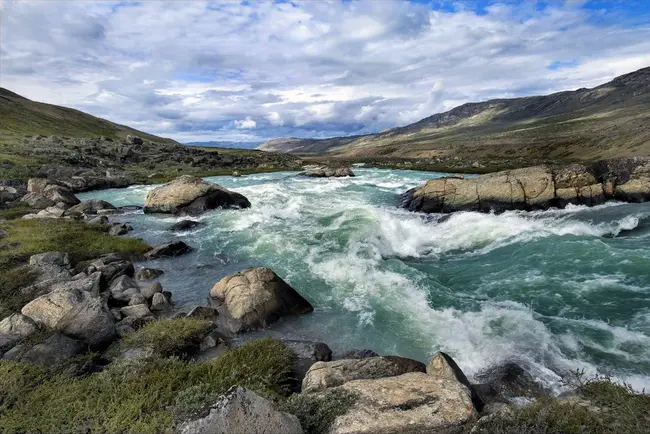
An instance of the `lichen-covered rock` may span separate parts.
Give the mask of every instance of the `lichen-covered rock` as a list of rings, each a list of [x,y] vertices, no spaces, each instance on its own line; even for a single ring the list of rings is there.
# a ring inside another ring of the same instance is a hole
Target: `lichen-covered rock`
[[[262,267],[246,269],[226,277],[217,282],[211,290],[210,294],[214,307],[219,311],[218,323],[221,328],[235,333],[250,330],[265,328],[283,316],[304,314],[313,311],[311,304],[270,269]]]
[[[128,303],[135,294],[140,294],[140,289],[137,283],[130,277],[126,275],[120,275],[111,282],[109,289],[111,297],[118,302],[124,303]]]
[[[20,339],[26,338],[28,337],[37,331],[37,324],[30,318],[21,314],[13,314],[0,321],[0,334],[5,334],[13,336]]]
[[[439,352],[433,356],[426,368],[427,374],[435,376],[439,378],[444,378],[457,381],[467,387],[471,394],[471,398],[475,408],[479,411],[483,410],[484,403],[482,399],[470,383],[466,376],[451,356],[443,352]]]
[[[240,387],[234,387],[218,399],[216,403],[211,407],[210,412],[206,417],[184,424],[180,430],[180,434],[302,434],[303,430],[297,418],[293,415],[276,410],[271,402],[251,391]]]
[[[477,412],[472,403],[469,389],[457,381],[445,378],[441,378],[416,372],[386,378],[354,380],[330,390],[340,390],[355,396],[355,402],[343,415],[336,417],[328,434],[417,434],[445,432],[450,429],[474,422],[477,417]]]
[[[127,317],[134,317],[138,319],[141,319],[153,316],[152,312],[151,312],[146,304],[140,304],[138,305],[133,305],[122,307],[120,310],[123,315]]]
[[[339,386],[347,382],[360,379],[375,379],[396,376],[411,372],[425,372],[426,366],[420,362],[395,356],[374,357],[359,359],[349,359],[326,362],[317,362],[311,366],[302,383],[302,393],[308,393]]]
[[[167,184],[156,188],[148,193],[144,206],[144,213],[173,213],[198,214],[216,208],[250,208],[250,202],[243,195],[228,190],[218,185],[190,175],[184,175]]]
[[[135,276],[136,280],[151,280],[165,273],[164,272],[163,270],[144,267],[139,269],[138,269]]]
[[[171,305],[165,296],[161,293],[155,293],[152,298],[151,305],[151,310],[157,312],[162,312],[167,311],[171,309]]]

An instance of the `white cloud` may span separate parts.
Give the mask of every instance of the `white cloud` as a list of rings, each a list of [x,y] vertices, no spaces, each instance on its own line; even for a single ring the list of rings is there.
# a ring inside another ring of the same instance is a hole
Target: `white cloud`
[[[235,128],[242,129],[252,129],[256,127],[256,122],[249,116],[247,116],[246,119],[242,120],[235,120],[234,123]]]
[[[70,106],[122,123],[183,140],[230,140],[231,136],[257,140],[281,136],[326,136],[373,132],[409,123],[464,102],[543,93],[597,85],[621,74],[650,64],[650,25],[629,25],[615,15],[603,22],[607,14],[582,8],[583,2],[553,2],[541,11],[534,2],[502,3],[477,13],[464,3],[455,3],[457,11],[433,10],[430,5],[395,2],[323,2],[283,3],[261,2],[150,2],[128,3],[101,1],[28,2],[2,1],[0,85],[35,100]],[[612,4],[622,9],[626,3],[618,2]]]

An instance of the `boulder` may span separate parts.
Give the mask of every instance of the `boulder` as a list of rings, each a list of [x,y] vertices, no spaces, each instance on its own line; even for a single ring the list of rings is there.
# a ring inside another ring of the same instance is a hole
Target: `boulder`
[[[143,144],[143,140],[140,137],[131,135],[127,135],[126,137],[126,141],[128,144],[135,145],[141,145]]]
[[[309,170],[300,174],[307,177],[323,178],[326,177],[354,177],[355,175],[352,171],[350,167],[332,168],[327,167],[325,168],[321,168]]]
[[[48,186],[53,182],[44,178],[29,178],[27,185],[27,192],[30,193],[41,194],[47,185]]]
[[[122,307],[120,310],[122,314],[127,317],[134,317],[138,319],[141,319],[153,316],[152,312],[151,312],[146,304],[140,304],[138,305],[133,305]]]
[[[478,413],[472,404],[469,390],[459,382],[445,378],[440,378],[416,371],[402,375],[384,378],[353,380],[331,390],[351,394],[355,397],[354,402],[344,414],[336,417],[328,433],[333,434],[412,434],[445,432],[475,422]],[[316,394],[325,394],[329,391],[321,391]]]
[[[429,363],[426,367],[427,374],[442,378],[446,378],[451,380],[455,380],[467,387],[470,392],[472,401],[476,409],[480,412],[484,408],[484,403],[477,391],[472,386],[463,372],[451,356],[443,352],[439,352],[434,355]]]
[[[38,273],[38,280],[41,281],[51,279],[63,279],[70,278],[72,275],[70,270],[71,266],[69,255],[67,253],[59,252],[47,252],[31,256],[29,262],[30,268]]]
[[[19,339],[15,336],[11,335],[0,332],[0,359],[8,352],[17,345]]]
[[[106,347],[117,338],[117,332],[113,315],[111,314],[98,297],[90,297],[77,305],[63,316],[56,325],[56,329],[68,336],[78,339],[88,344],[91,348],[98,349]]]
[[[38,213],[34,214],[28,214],[22,217],[24,219],[51,218],[62,218],[65,212],[65,207],[60,206],[60,204],[56,204],[58,205],[48,207],[39,211]]]
[[[94,215],[98,213],[98,211],[105,210],[116,210],[116,207],[108,202],[102,200],[96,199],[89,199],[91,200],[86,200],[66,210],[65,215],[74,215],[78,214],[89,215]]]
[[[0,334],[9,335],[19,339],[27,338],[38,330],[36,323],[30,318],[21,314],[13,314],[0,321]]]
[[[60,333],[55,333],[40,344],[38,344],[25,352],[20,359],[21,362],[28,363],[41,366],[47,369],[53,369],[65,363],[71,358],[86,351],[87,347],[83,342],[64,335]]]
[[[531,374],[515,362],[505,362],[507,363],[492,367],[481,372],[476,375],[475,380],[480,384],[474,384],[473,387],[487,403],[494,402],[509,402],[514,398],[518,398],[523,397],[533,399],[547,395],[547,391],[539,384],[535,380]]]
[[[135,275],[136,280],[142,281],[143,280],[151,280],[156,278],[165,273],[163,270],[151,268],[144,267],[139,269],[138,269]]]
[[[326,362],[316,362],[308,371],[302,383],[302,393],[308,393],[335,387],[350,381],[362,379],[376,379],[396,376],[411,372],[419,372],[423,373],[427,370],[425,365],[416,361],[395,356],[373,357],[361,359],[351,359]]]
[[[177,241],[163,244],[156,246],[146,253],[145,254],[146,259],[154,259],[166,257],[174,257],[182,255],[188,253],[193,249],[191,247],[182,241]]]
[[[34,193],[28,193],[20,199],[20,202],[24,203],[35,209],[44,209],[51,206],[55,206],[55,202],[51,200],[40,194]]]
[[[109,289],[111,297],[115,300],[122,303],[128,303],[135,294],[140,294],[140,289],[137,283],[130,277],[126,275],[121,275],[113,280],[110,284]]]
[[[141,294],[137,294],[133,295],[129,301],[128,305],[130,306],[142,304],[147,304],[147,299],[140,293]]]
[[[211,290],[210,295],[214,306],[219,311],[218,324],[222,329],[234,333],[265,328],[284,316],[305,314],[313,311],[312,305],[271,270],[264,267],[246,269],[226,277],[217,282]]]
[[[158,282],[156,282],[150,286],[142,289],[141,290],[142,295],[148,300],[151,300],[156,293],[162,293],[163,291],[162,285]]]
[[[94,225],[107,225],[109,222],[108,217],[101,215],[100,216],[96,216],[87,220],[85,224]]]
[[[114,236],[119,236],[124,235],[133,230],[133,229],[130,225],[118,223],[114,223],[111,227],[108,233],[109,235]]]
[[[66,187],[51,184],[47,186],[43,189],[42,195],[55,203],[63,203],[68,207],[76,205],[80,203],[80,201],[74,194],[71,190]]]
[[[82,340],[94,347],[102,347],[116,338],[113,316],[104,307],[98,297],[92,295],[88,292],[77,289],[57,289],[30,302],[22,308],[21,313],[44,326]]]
[[[144,206],[144,213],[171,213],[198,214],[216,208],[250,208],[250,202],[243,195],[228,190],[218,185],[190,175],[184,175],[169,183],[156,188],[148,193]]]
[[[161,293],[155,293],[152,298],[151,305],[151,310],[156,312],[167,311],[171,309],[171,305],[165,296]]]
[[[105,282],[110,284],[115,280],[121,276],[132,277],[134,276],[135,270],[133,263],[118,256],[110,256],[108,255],[91,262],[86,270],[87,273],[93,273],[97,271],[101,272]]]
[[[276,410],[271,402],[249,390],[236,386],[229,390],[225,395],[221,396],[211,408],[209,414],[201,419],[185,423],[179,430],[181,434],[303,434],[300,423],[294,415]]]
[[[296,355],[296,359],[292,368],[292,379],[294,379],[293,388],[295,392],[300,392],[303,380],[312,366],[318,362],[329,362],[332,358],[332,351],[326,343],[319,342],[296,340],[288,340],[282,339],[283,343]]]
[[[201,225],[202,223],[198,221],[192,220],[183,220],[181,221],[176,223],[170,226],[169,229],[171,231],[183,231],[188,230]]]

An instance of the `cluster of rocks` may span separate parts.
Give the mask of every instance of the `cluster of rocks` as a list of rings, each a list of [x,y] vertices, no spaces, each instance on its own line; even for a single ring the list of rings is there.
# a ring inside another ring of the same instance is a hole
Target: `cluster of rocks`
[[[313,168],[299,174],[301,176],[311,177],[316,178],[341,177],[354,177],[355,175],[350,167],[340,167],[336,168],[326,167],[321,168]]]
[[[575,164],[561,167],[539,166],[493,173],[470,178],[458,177],[448,177],[431,180],[424,185],[410,190],[400,196],[401,206],[410,210],[430,213],[463,211],[498,212],[509,210],[533,210],[554,207],[562,208],[570,204],[597,205],[609,200],[618,200],[632,202],[644,202],[650,200],[650,158],[635,157],[601,161],[590,165]]]
[[[167,315],[172,313],[171,293],[163,290],[160,283],[139,284],[134,277],[146,279],[162,274],[161,270],[142,268],[136,272],[134,263],[123,255],[109,254],[73,267],[69,255],[61,252],[50,252],[32,256],[24,272],[36,274],[36,282],[20,291],[34,299],[22,307],[21,311],[6,318],[0,323],[0,338],[3,357],[48,366],[55,362],[68,359],[89,349],[95,351],[104,349],[119,337],[134,331],[144,324],[162,315]],[[23,348],[21,342],[42,329],[52,335],[47,340],[31,348]]]

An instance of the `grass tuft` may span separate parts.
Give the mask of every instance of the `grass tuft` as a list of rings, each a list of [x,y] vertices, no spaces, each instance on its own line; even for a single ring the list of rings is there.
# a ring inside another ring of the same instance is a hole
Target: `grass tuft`
[[[297,416],[300,421],[301,425],[307,434],[325,434],[338,416],[345,414],[350,407],[354,404],[357,398],[355,394],[342,390],[332,390],[330,389],[318,394],[299,394],[293,395],[283,403],[282,410],[288,412]]]
[[[122,340],[121,345],[122,349],[141,348],[147,348],[164,357],[174,356],[183,357],[192,352],[198,347],[201,341],[214,327],[211,322],[194,318],[169,318],[158,320],[147,324],[136,332],[128,335]]]

